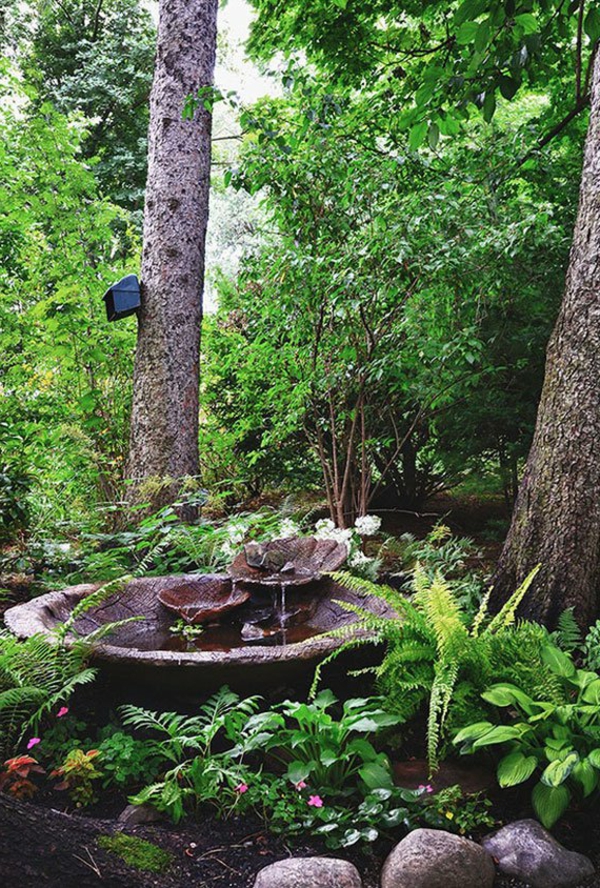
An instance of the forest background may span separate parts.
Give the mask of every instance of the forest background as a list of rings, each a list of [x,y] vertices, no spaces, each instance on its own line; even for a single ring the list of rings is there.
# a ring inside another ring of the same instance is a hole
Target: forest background
[[[542,384],[545,347],[558,312],[575,217],[587,115],[585,108],[547,142],[544,138],[574,101],[574,67],[555,62],[536,80],[519,81],[528,58],[515,58],[513,80],[506,77],[493,104],[481,93],[481,114],[447,115],[436,124],[402,122],[400,89],[397,121],[388,113],[406,73],[400,64],[371,73],[360,54],[346,78],[331,79],[318,57],[279,58],[269,34],[256,28],[249,48],[265,72],[246,92],[235,84],[248,82],[248,69],[230,32],[221,27],[215,106],[209,305],[203,332],[200,486],[223,513],[264,497],[325,493],[333,518],[340,505],[346,521],[369,508],[421,511],[431,496],[445,487],[505,497],[508,518],[530,443]],[[136,319],[108,325],[101,296],[112,280],[139,267],[149,94],[155,44],[154,18],[138,0],[65,0],[59,4],[5,2],[2,15],[2,95],[0,155],[0,530],[4,541],[52,541],[123,528],[123,469],[127,452]],[[426,78],[415,95],[416,106],[428,104],[436,86]],[[535,37],[526,16],[519,17],[524,42]],[[595,40],[599,22],[587,16],[585,28]]]

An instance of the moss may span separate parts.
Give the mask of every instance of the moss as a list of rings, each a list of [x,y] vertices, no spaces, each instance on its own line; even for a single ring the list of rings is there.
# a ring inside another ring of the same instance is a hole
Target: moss
[[[115,854],[122,858],[125,863],[139,870],[160,873],[164,872],[171,864],[173,860],[172,855],[150,842],[136,837],[120,833],[113,835],[106,835],[98,837],[98,845],[105,850]]]

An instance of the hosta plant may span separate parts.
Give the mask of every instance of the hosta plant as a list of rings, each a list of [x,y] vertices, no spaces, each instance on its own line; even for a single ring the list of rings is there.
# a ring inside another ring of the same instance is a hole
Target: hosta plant
[[[531,798],[535,813],[545,827],[551,827],[565,812],[573,798],[588,798],[596,791],[600,782],[600,678],[597,673],[577,668],[569,655],[552,645],[547,645],[542,652],[543,661],[562,684],[565,693],[562,701],[538,700],[514,684],[500,683],[492,686],[481,695],[488,703],[505,711],[507,716],[500,725],[486,720],[472,724],[459,731],[454,740],[464,754],[499,745],[504,753],[497,766],[497,778],[502,787],[516,786],[536,776]]]
[[[339,703],[331,691],[325,690],[310,703],[287,701],[271,710],[254,715],[245,726],[238,750],[245,752],[260,750],[269,751],[271,758],[279,760],[288,780],[295,785],[307,783],[331,795],[351,795],[360,783],[366,791],[392,787],[393,782],[390,764],[386,755],[376,750],[371,740],[380,729],[397,725],[401,720],[399,716],[386,711],[380,698],[358,698],[345,700],[337,717],[331,710]]]

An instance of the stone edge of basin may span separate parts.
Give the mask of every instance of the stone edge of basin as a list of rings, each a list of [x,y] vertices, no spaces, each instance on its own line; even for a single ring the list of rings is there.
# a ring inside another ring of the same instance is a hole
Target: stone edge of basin
[[[256,665],[283,662],[308,660],[327,655],[336,649],[340,643],[338,638],[316,636],[294,644],[275,646],[254,645],[225,651],[194,651],[186,652],[151,650],[147,651],[102,643],[95,645],[93,651],[95,657],[104,661],[122,664],[141,664],[159,666],[201,666],[209,668],[236,664]],[[21,639],[37,634],[50,635],[53,628],[43,619],[43,609],[57,603],[66,596],[77,601],[100,588],[101,584],[80,584],[37,597],[27,602],[13,606],[4,613],[4,622],[8,629]],[[363,630],[357,630],[354,636],[366,638],[371,634]]]

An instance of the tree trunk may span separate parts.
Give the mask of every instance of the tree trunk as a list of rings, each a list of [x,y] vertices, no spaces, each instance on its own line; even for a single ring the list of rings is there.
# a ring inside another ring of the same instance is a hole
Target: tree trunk
[[[198,408],[200,340],[205,241],[208,216],[211,144],[211,114],[200,106],[191,121],[182,117],[186,97],[200,87],[212,85],[215,60],[217,0],[160,0],[156,66],[150,104],[149,145],[142,264],[142,297],[135,364],[130,446],[127,475],[132,480],[130,501],[149,501],[156,507],[176,498],[182,478],[198,475]],[[142,485],[147,479],[160,480],[161,485]]]
[[[573,606],[580,625],[588,625],[597,617],[600,570],[600,61],[597,53],[592,78],[590,120],[585,149],[579,205],[562,306],[547,351],[545,378],[537,419],[535,433],[494,584],[494,602],[498,606],[539,562],[542,568],[522,607],[522,614],[552,626],[563,609]]]

